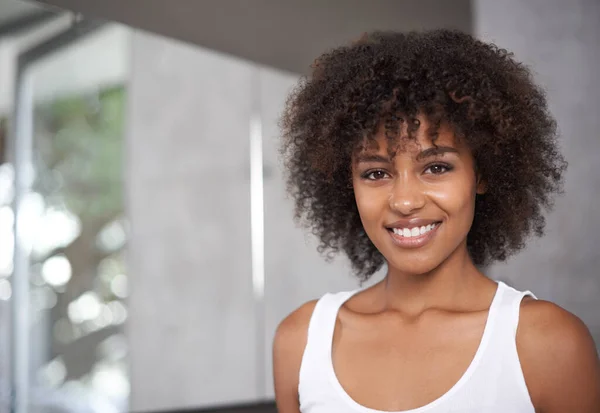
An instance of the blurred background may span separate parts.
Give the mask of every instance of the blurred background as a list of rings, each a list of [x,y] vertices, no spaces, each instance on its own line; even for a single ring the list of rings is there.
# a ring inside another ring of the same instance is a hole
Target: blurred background
[[[299,305],[324,293],[358,287],[344,258],[327,263],[316,253],[316,242],[293,223],[291,202],[286,197],[278,156],[278,121],[287,95],[320,53],[375,29],[407,30],[446,27],[461,29],[512,51],[531,68],[546,91],[563,136],[562,145],[570,165],[564,195],[549,216],[547,234],[509,262],[488,268],[489,275],[555,302],[582,317],[600,344],[600,223],[594,211],[600,196],[600,173],[595,167],[600,148],[600,89],[595,75],[600,72],[600,3],[596,0],[420,0],[286,0],[177,0],[52,0],[44,1],[0,0],[0,413],[100,413],[200,411],[241,412],[274,412],[270,348],[277,323]]]

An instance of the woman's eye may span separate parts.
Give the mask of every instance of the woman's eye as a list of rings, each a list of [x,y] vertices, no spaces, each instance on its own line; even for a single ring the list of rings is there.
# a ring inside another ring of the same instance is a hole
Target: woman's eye
[[[425,171],[425,172],[430,174],[437,175],[442,174],[451,170],[451,168],[449,165],[441,164],[433,164],[435,165],[430,165]]]
[[[378,180],[386,178],[388,175],[385,171],[381,170],[373,170],[375,171],[370,171],[364,174],[363,177],[368,180]]]

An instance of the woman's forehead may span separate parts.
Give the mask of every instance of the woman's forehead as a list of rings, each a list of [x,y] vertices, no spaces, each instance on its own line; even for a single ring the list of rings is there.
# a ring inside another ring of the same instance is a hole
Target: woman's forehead
[[[417,129],[410,133],[400,130],[394,134],[390,134],[388,129],[384,126],[380,127],[375,134],[370,137],[365,138],[354,153],[386,153],[391,154],[419,152],[432,147],[439,146],[454,148],[461,150],[465,149],[462,140],[457,137],[452,128],[442,123],[436,130],[432,130],[429,122],[422,122]]]

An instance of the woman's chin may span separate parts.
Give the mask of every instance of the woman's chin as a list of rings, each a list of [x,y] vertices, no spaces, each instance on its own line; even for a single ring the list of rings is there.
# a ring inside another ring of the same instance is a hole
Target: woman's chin
[[[388,266],[388,272],[401,274],[412,275],[416,276],[429,274],[430,273],[440,266],[443,260],[438,260],[431,258],[417,258],[417,257],[405,259],[399,257],[395,257],[391,260],[387,260]]]

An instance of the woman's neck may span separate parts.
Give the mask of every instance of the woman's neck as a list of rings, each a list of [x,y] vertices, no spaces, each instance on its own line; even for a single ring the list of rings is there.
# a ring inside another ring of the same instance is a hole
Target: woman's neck
[[[429,309],[467,310],[482,304],[481,291],[493,292],[495,283],[483,275],[474,265],[469,255],[465,245],[458,249],[439,266],[427,274],[406,274],[389,267],[386,277],[379,285],[380,292],[386,309],[395,310],[415,317]],[[487,301],[484,296],[483,304]]]

